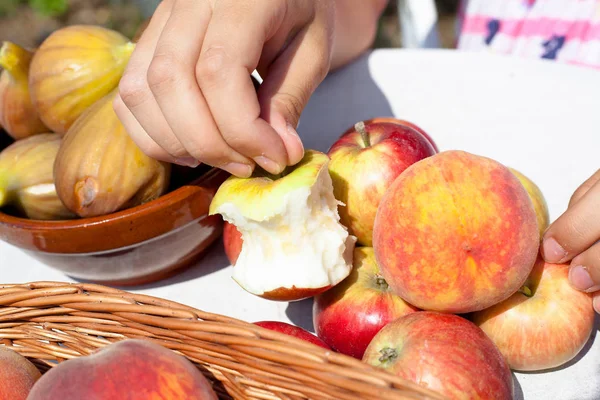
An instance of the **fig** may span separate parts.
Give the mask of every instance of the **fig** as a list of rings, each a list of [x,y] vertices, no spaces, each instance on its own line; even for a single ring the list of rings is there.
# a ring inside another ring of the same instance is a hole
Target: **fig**
[[[56,193],[53,176],[53,165],[61,143],[61,137],[53,133],[42,133],[14,142],[3,150],[0,154],[0,207],[12,206],[28,218],[39,220],[62,220],[76,217],[63,204]]]
[[[120,33],[100,26],[84,25],[74,25],[58,29],[45,39],[35,53],[31,63],[29,81],[32,100],[42,120],[52,131],[63,135],[80,115],[89,107],[117,87],[135,45]]]
[[[5,41],[0,48],[0,67],[4,69],[0,75],[0,126],[12,137],[17,140],[37,134],[47,132],[48,129],[40,119],[31,101],[28,80],[28,75],[33,52],[11,42]]]
[[[54,175],[58,196],[71,211],[82,217],[89,217],[103,215],[139,205],[157,198],[166,192],[170,181],[171,165],[151,158],[144,154],[131,139],[115,113],[111,104],[118,90],[114,90],[86,110],[75,122],[65,135],[55,162]]]

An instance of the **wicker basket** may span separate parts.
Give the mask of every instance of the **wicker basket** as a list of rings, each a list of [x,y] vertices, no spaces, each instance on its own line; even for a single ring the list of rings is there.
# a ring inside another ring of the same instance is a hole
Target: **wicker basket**
[[[208,313],[170,301],[92,284],[72,284],[56,282],[36,282],[25,284],[0,286],[0,344],[10,347],[28,358],[43,372],[65,360],[87,355],[111,343],[129,338],[140,338],[152,340],[183,355],[196,364],[212,383],[215,390],[222,399],[389,399],[443,399],[439,395],[349,357],[329,351],[295,338],[228,317]]]

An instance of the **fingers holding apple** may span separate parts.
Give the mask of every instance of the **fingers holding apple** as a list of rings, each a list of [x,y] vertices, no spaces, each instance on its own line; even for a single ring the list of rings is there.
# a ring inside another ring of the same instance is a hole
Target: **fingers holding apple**
[[[313,322],[317,335],[337,352],[361,359],[368,345],[375,335],[388,323],[406,314],[418,311],[417,308],[407,303],[393,292],[381,274],[375,259],[373,249],[369,247],[357,247],[354,251],[354,266],[351,275],[339,284],[325,292],[316,296],[313,305]]]
[[[584,182],[573,194],[566,211],[554,221],[544,234],[542,250],[543,257],[547,262],[558,263],[570,262],[570,271],[569,278],[572,285],[579,290],[589,293],[595,293],[593,302],[595,310],[600,313],[600,221],[600,169]]]
[[[371,247],[374,220],[382,196],[391,184],[408,166],[437,152],[431,140],[409,123],[391,118],[379,118],[358,123],[343,134],[329,149],[328,154],[331,159],[329,170],[333,181],[335,197],[343,204],[339,207],[341,221],[357,239],[359,244]]]

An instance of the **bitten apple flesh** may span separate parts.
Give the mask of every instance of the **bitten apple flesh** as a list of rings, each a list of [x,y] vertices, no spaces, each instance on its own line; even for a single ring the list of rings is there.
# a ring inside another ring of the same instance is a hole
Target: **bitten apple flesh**
[[[499,400],[513,400],[513,380],[509,367],[498,349],[479,327],[464,318],[451,314],[423,311],[406,315],[388,324],[375,336],[364,354],[363,361],[376,367],[382,368],[400,377],[424,386],[441,394],[451,400],[490,399]]]
[[[349,275],[352,267],[352,256],[356,240],[341,223],[337,209],[339,203],[334,196],[332,182],[328,169],[329,157],[322,152],[307,150],[303,159],[297,165],[290,167],[279,176],[273,176],[258,168],[251,178],[230,177],[220,187],[211,203],[210,214],[221,214],[224,220],[235,226],[242,236],[242,247],[233,269],[233,279],[249,293],[272,300],[293,301],[311,297],[339,283]]]
[[[536,371],[558,367],[572,360],[583,348],[589,339],[594,325],[595,314],[590,294],[579,291],[571,286],[568,279],[569,265],[545,263],[540,257],[522,289],[505,301],[490,308],[471,315],[471,320],[480,327],[492,340],[500,350],[512,369],[522,371]]]
[[[494,160],[462,151],[442,152],[411,165],[394,182],[382,200],[375,220],[373,245],[378,263],[386,280],[398,295],[420,309],[460,314],[481,310],[507,299],[522,286],[533,267],[539,248],[539,236],[536,215],[528,193],[515,175],[505,166]]]

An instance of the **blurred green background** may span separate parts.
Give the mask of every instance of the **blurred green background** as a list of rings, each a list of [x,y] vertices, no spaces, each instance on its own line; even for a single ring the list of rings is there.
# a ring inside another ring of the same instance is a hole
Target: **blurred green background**
[[[101,25],[121,32],[131,38],[142,22],[150,15],[160,0],[0,0],[0,40],[9,40],[27,47],[35,47],[48,35],[53,31],[62,26],[76,24],[92,24]],[[398,47],[402,45],[401,31],[397,14],[397,9],[395,0],[390,0],[390,4],[381,19],[375,47]],[[455,42],[454,26],[458,0],[436,0],[439,17],[438,27],[440,34],[442,47],[453,47]]]

